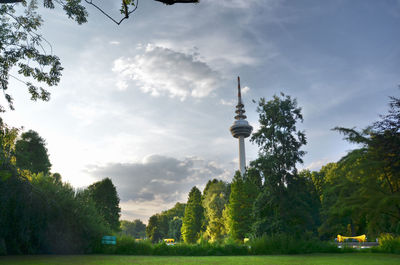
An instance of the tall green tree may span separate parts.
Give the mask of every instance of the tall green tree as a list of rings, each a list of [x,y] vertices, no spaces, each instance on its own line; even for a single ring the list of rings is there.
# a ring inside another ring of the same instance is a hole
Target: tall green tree
[[[201,196],[201,192],[197,187],[193,187],[189,193],[188,200],[186,205],[185,212],[183,219],[182,227],[181,231],[184,242],[189,243],[195,243],[199,237],[204,217],[204,210],[202,206]]]
[[[252,210],[254,202],[257,197],[259,191],[258,191],[257,187],[245,173],[244,178],[238,170],[235,175],[231,184],[231,190],[229,199],[229,203],[227,204],[223,214],[224,214],[225,223],[228,234],[235,240],[242,240],[251,233],[251,226],[253,222],[252,214]]]
[[[33,173],[38,173],[42,172],[47,175],[50,172],[51,166],[45,140],[36,132],[30,129],[29,131],[22,133],[21,137],[16,142],[15,146],[16,166],[21,169],[28,170]]]
[[[211,241],[216,241],[222,239],[226,232],[223,215],[223,211],[229,199],[229,188],[228,184],[220,180],[214,179],[213,181],[209,181],[206,186],[204,190],[202,204],[204,208],[205,212],[206,229],[205,233]]]
[[[301,150],[301,147],[306,144],[305,132],[297,129],[297,123],[303,121],[303,117],[301,113],[301,108],[297,106],[297,100],[281,93],[281,97],[275,95],[272,100],[266,101],[263,97],[259,100],[257,109],[260,127],[251,137],[251,141],[255,143],[259,146],[259,158],[251,162],[251,166],[260,172],[260,175],[264,177],[262,191],[257,198],[254,204],[253,213],[255,220],[253,227],[255,235],[260,236],[264,234],[283,233],[300,234],[307,230],[308,224],[312,217],[309,215],[310,211],[310,200],[307,196],[307,186],[303,178],[299,178],[296,166],[297,163],[303,163],[302,158],[306,152]]]
[[[120,224],[119,219],[121,210],[119,206],[119,202],[120,200],[117,193],[116,188],[109,177],[95,183],[94,183],[87,188],[87,193],[89,197],[93,200],[99,213],[104,219],[107,224],[112,230],[117,231],[120,229]]]
[[[296,123],[304,121],[301,112],[301,108],[297,106],[297,100],[285,95],[281,92],[281,98],[275,95],[272,100],[267,101],[263,98],[259,99],[257,110],[259,117],[260,128],[252,134],[251,141],[259,146],[259,158],[252,163],[253,166],[261,171],[264,177],[264,182],[269,185],[282,187],[286,184],[290,182],[293,177],[297,172],[296,163],[302,163],[305,152],[299,149],[307,143],[304,131],[297,130]]]

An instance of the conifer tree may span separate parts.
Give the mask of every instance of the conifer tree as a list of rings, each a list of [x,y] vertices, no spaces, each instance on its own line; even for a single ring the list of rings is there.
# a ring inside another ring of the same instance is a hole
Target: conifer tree
[[[204,210],[202,206],[201,196],[201,192],[197,187],[193,187],[190,191],[187,204],[185,210],[185,214],[183,218],[182,229],[182,237],[185,243],[195,243],[199,237],[202,224],[204,217]]]
[[[252,215],[252,210],[254,201],[258,193],[257,186],[250,179],[246,177],[242,177],[239,171],[237,171],[233,180],[231,184],[231,191],[230,195],[229,202],[224,212],[224,216],[226,220],[226,225],[229,234],[233,239],[237,240],[241,240],[249,234],[251,230],[251,226],[253,222]]]
[[[206,229],[205,234],[212,242],[222,239],[225,234],[225,226],[223,218],[223,211],[228,201],[229,197],[229,188],[228,184],[221,180],[214,179],[214,180],[208,182],[206,187],[204,190],[202,203],[204,208],[205,218],[205,225]]]

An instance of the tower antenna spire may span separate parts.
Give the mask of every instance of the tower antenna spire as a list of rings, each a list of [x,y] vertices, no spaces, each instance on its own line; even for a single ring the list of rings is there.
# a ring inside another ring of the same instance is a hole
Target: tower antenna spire
[[[245,114],[244,116],[245,111],[244,108],[244,104],[242,103],[241,92],[240,82],[240,78],[238,75],[238,104],[236,106],[236,111],[235,111],[237,115],[235,117],[236,120],[245,120],[247,118]]]
[[[239,76],[237,77],[238,81],[238,104],[242,104],[241,93],[240,78]]]

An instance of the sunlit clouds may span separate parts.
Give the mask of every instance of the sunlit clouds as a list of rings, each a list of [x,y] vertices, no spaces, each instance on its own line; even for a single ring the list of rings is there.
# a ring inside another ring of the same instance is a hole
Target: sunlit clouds
[[[141,53],[132,58],[120,58],[114,61],[113,72],[118,73],[118,78],[117,87],[122,90],[127,89],[130,81],[136,82],[142,92],[151,94],[153,96],[167,96],[184,101],[187,97],[202,98],[208,96],[219,86],[219,80],[218,73],[212,69],[205,63],[196,59],[194,55],[183,53],[149,44]]]

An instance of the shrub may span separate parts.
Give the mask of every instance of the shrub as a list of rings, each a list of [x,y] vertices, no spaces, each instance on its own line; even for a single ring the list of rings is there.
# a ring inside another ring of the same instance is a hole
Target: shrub
[[[0,238],[0,256],[5,255],[7,254],[6,247],[4,240],[5,239]]]
[[[282,234],[281,235],[265,236],[258,238],[253,239],[249,241],[250,251],[251,254],[256,255],[284,254],[296,254],[319,253],[336,253],[341,251],[336,245],[328,242],[323,242],[317,239],[314,240],[310,239],[306,240],[292,237],[288,235]]]
[[[109,254],[134,255],[148,255],[152,254],[153,247],[151,243],[147,241],[141,241],[137,242],[133,237],[127,236],[120,236],[118,237],[117,238],[117,244],[115,245],[102,245],[94,251],[96,252],[94,253]]]
[[[238,244],[223,244],[209,243],[191,244],[187,244],[183,243],[172,246],[168,246],[164,243],[154,244],[153,255],[169,255],[192,256],[211,256],[234,255],[248,255],[248,250],[247,246],[242,245]]]
[[[378,250],[380,252],[391,253],[400,254],[400,236],[394,236],[390,234],[383,234],[378,238],[379,242],[379,246],[375,249]]]
[[[255,255],[288,254],[326,253],[352,252],[356,250],[349,248],[343,249],[339,249],[336,244],[332,243],[319,241],[318,239],[299,239],[286,235],[275,235],[273,236],[266,236],[259,238],[252,239],[246,244],[239,243],[232,240],[227,240],[224,242],[216,242],[212,243],[201,241],[196,244],[179,243],[172,246],[167,245],[163,242],[154,244],[148,241],[135,241],[135,239],[129,236],[123,236],[117,237],[117,245],[102,245],[96,249],[96,253],[111,254],[134,255],[149,255],[172,256],[212,256]]]

